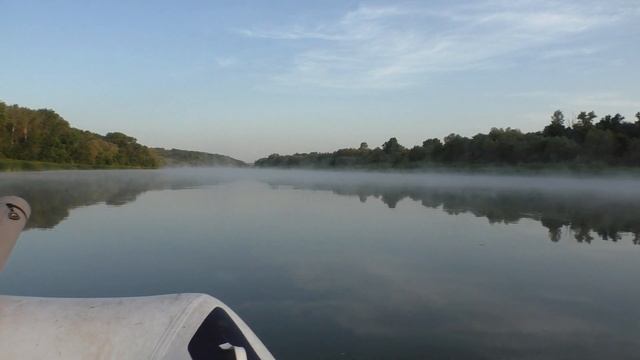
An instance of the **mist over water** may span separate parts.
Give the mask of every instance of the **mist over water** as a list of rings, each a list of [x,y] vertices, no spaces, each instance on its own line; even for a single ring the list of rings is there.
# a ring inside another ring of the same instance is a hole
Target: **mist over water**
[[[482,175],[227,169],[175,169],[147,171],[92,171],[0,174],[0,193],[24,196],[33,206],[33,215],[0,281],[1,293],[41,296],[130,296],[180,292],[212,293],[237,310],[279,359],[561,358],[566,359],[634,358],[640,342],[635,335],[640,328],[637,301],[640,291],[633,276],[640,268],[640,182],[630,177],[538,177]]]

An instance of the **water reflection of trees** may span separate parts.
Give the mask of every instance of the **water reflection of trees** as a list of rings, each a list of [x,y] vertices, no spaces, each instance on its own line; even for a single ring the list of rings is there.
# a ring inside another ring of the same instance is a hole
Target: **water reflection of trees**
[[[409,199],[419,202],[425,207],[439,209],[450,215],[467,213],[486,218],[491,223],[515,223],[523,219],[531,219],[539,222],[548,229],[550,240],[556,242],[561,239],[563,230],[569,230],[576,241],[580,243],[591,243],[596,237],[606,241],[620,242],[624,234],[631,234],[632,242],[636,245],[640,244],[640,199],[634,198],[612,197],[586,192],[571,191],[567,192],[558,191],[498,189],[492,188],[424,187],[398,186],[369,184],[305,183],[304,184],[273,182],[272,186],[284,185],[302,189],[325,190],[339,195],[356,196],[364,203],[370,197],[378,198],[390,208],[395,208],[402,199]]]
[[[143,170],[141,171],[117,171],[67,172],[12,174],[5,174],[0,182],[0,194],[9,194],[23,197],[29,202],[32,208],[32,214],[27,224],[27,228],[52,228],[69,216],[70,209],[101,203],[113,206],[120,206],[133,201],[142,193],[152,190],[179,189],[187,188],[204,184],[213,184],[220,181],[199,177],[179,176],[175,173],[170,173],[158,171]]]
[[[553,241],[559,241],[567,229],[579,243],[591,243],[595,238],[615,242],[620,241],[624,236],[630,234],[634,244],[640,244],[640,202],[638,197],[606,196],[602,193],[571,191],[521,190],[487,187],[396,185],[362,181],[345,181],[331,180],[313,181],[292,176],[265,177],[261,180],[273,186],[288,186],[301,189],[330,191],[338,195],[355,196],[364,202],[371,197],[378,198],[390,208],[395,208],[402,199],[411,199],[429,208],[440,209],[451,216],[466,213],[485,218],[492,223],[514,223],[524,219],[531,219],[539,222],[549,230],[549,238]],[[152,190],[181,189],[245,179],[254,180],[262,178],[258,175],[246,172],[224,173],[192,173],[184,171],[92,171],[88,172],[62,172],[22,174],[4,174],[0,180],[0,195],[12,194],[24,197],[32,206],[32,215],[27,227],[32,228],[52,228],[69,216],[70,209],[101,203],[118,206],[134,201],[140,194]]]

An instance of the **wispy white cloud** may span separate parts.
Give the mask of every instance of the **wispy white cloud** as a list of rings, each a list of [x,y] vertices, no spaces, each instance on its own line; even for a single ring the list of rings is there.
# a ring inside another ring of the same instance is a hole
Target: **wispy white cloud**
[[[548,60],[553,60],[563,58],[578,58],[591,57],[591,56],[602,52],[604,50],[601,48],[595,47],[584,47],[562,48],[550,49],[542,52],[539,59]]]
[[[216,65],[221,68],[228,68],[236,65],[237,63],[237,59],[233,57],[216,57],[214,60]]]
[[[594,47],[578,47],[559,49],[554,47],[584,33],[614,24],[637,12],[640,4],[601,4],[585,1],[576,2],[544,1],[487,1],[483,2],[437,8],[415,5],[361,6],[337,19],[313,25],[300,25],[267,29],[245,29],[238,32],[244,36],[275,41],[300,41],[299,51],[292,56],[290,70],[274,77],[283,84],[307,84],[324,87],[347,88],[392,88],[410,85],[430,74],[498,65],[509,57],[518,56],[529,50],[540,50],[537,59],[550,60],[574,55],[583,57],[593,55],[599,50]]]

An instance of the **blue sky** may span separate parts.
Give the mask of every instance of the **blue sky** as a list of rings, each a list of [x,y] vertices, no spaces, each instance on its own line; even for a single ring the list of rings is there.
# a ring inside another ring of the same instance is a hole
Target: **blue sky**
[[[250,161],[267,154],[330,150],[357,145],[363,140],[376,147],[393,135],[406,145],[420,144],[425,138],[442,137],[452,132],[470,135],[497,127],[515,127],[527,131],[541,128],[555,109],[562,109],[569,118],[582,110],[595,110],[598,115],[620,112],[630,120],[640,108],[640,2],[619,0],[601,1],[369,1],[58,1],[0,0],[2,45],[0,53],[0,100],[37,108],[53,108],[75,126],[97,132],[122,131],[151,146],[174,147],[222,153]]]

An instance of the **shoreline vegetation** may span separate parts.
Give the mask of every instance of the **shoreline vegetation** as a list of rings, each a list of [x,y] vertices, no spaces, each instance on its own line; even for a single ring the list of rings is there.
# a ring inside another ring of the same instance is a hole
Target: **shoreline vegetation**
[[[142,169],[142,167],[125,166],[117,165],[112,166],[102,165],[99,166],[95,165],[64,163],[49,162],[25,160],[20,160],[0,158],[0,172],[15,171],[42,171],[65,170],[86,170],[109,169]]]
[[[540,131],[524,133],[517,129],[507,128],[493,128],[488,134],[480,133],[468,138],[454,133],[442,140],[435,138],[426,139],[421,145],[410,148],[400,145],[396,138],[391,138],[379,147],[371,149],[365,141],[357,148],[347,148],[328,153],[298,153],[291,155],[272,154],[255,162],[255,167],[346,169],[388,170],[392,169],[415,170],[477,172],[495,171],[511,173],[597,173],[631,171],[640,171],[640,112],[635,114],[636,122],[627,122],[621,114],[607,115],[600,118],[593,112],[582,112],[567,124],[563,112],[558,110],[552,114],[550,123]]]
[[[224,155],[176,149],[151,148],[138,143],[136,139],[120,132],[113,132],[102,135],[71,127],[69,123],[52,110],[46,109],[35,110],[15,105],[7,105],[0,101],[0,171],[22,171],[84,169],[153,169],[163,167],[194,166],[247,166],[244,162]]]
[[[468,138],[454,133],[442,139],[431,138],[411,148],[401,145],[396,138],[391,138],[379,147],[370,148],[365,141],[357,148],[347,148],[325,153],[316,152],[287,155],[274,154],[257,160],[253,166],[257,168],[294,168],[336,170],[483,173],[524,174],[605,174],[640,173],[640,112],[635,114],[636,122],[629,122],[620,114],[598,117],[593,111],[579,113],[576,118],[566,121],[563,112],[558,110],[552,114],[550,123],[540,131],[526,133],[510,128],[493,128],[488,134],[480,133]],[[7,105],[0,101],[0,171],[76,170],[91,169],[154,169],[164,167],[203,167],[208,166],[249,167],[245,162],[224,155],[176,149],[151,148],[138,143],[136,139],[120,132],[114,132],[102,135],[74,128],[53,110],[45,109],[34,110],[16,105]]]

